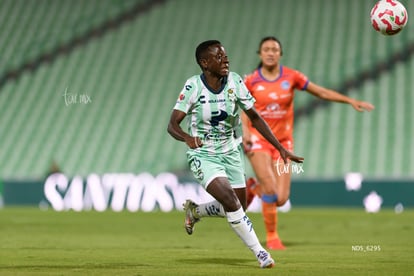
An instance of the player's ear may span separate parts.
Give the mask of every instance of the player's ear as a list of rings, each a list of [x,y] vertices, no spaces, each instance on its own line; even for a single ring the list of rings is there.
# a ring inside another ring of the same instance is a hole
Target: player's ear
[[[203,69],[207,69],[207,60],[205,58],[201,58],[199,61],[201,66]]]

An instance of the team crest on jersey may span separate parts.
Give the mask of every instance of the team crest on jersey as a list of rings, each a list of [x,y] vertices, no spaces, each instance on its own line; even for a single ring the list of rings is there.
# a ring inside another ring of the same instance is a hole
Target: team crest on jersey
[[[286,80],[281,83],[281,88],[284,90],[288,90],[290,88],[290,84],[289,81]]]
[[[179,101],[181,101],[185,99],[185,95],[184,94],[180,94],[179,97]]]
[[[228,94],[228,97],[230,101],[235,101],[236,97],[234,93],[233,89],[229,89],[227,90]]]

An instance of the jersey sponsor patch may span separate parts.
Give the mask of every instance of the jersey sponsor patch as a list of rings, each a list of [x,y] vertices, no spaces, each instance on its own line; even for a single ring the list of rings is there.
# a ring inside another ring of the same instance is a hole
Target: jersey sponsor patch
[[[280,97],[278,97],[277,92],[272,92],[268,94],[268,97],[274,100],[276,100]]]
[[[265,90],[265,87],[262,85],[258,85],[258,88],[257,86],[256,91],[261,91]]]

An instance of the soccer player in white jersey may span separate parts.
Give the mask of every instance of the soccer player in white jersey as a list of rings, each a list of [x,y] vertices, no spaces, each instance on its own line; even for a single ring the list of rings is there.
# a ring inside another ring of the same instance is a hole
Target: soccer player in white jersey
[[[187,80],[179,96],[171,115],[167,131],[176,139],[185,142],[189,148],[187,152],[188,161],[192,172],[201,185],[217,200],[199,205],[188,199],[183,205],[186,213],[185,227],[188,234],[193,234],[194,224],[199,221],[201,217],[215,216],[226,217],[231,227],[249,249],[253,252],[262,268],[269,268],[274,266],[274,261],[266,250],[261,245],[256,235],[251,222],[245,213],[246,203],[246,195],[244,165],[239,148],[240,141],[235,136],[235,132],[240,125],[239,109],[242,109],[262,135],[279,151],[284,161],[290,160],[301,163],[303,159],[286,150],[272,133],[269,127],[256,111],[254,107],[254,99],[245,86],[243,80],[238,74],[229,71],[229,60],[225,50],[218,40],[210,40],[200,43],[196,49],[196,60],[202,71],[201,75],[193,76]],[[179,125],[187,115],[188,117],[188,128],[186,133]]]

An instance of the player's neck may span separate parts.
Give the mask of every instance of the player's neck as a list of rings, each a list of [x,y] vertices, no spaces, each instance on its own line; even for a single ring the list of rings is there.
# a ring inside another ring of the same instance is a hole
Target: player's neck
[[[261,69],[261,73],[264,78],[268,80],[273,80],[279,77],[280,73],[280,66],[278,65],[276,66],[262,66]]]
[[[214,74],[209,74],[205,72],[203,72],[202,78],[205,83],[209,89],[214,91],[217,92],[221,90],[225,84],[226,80],[226,78],[222,76],[212,75]]]

